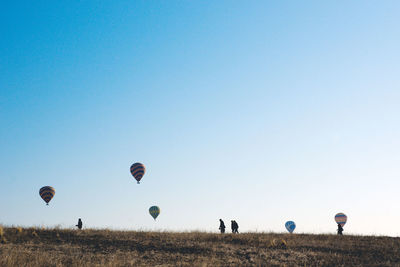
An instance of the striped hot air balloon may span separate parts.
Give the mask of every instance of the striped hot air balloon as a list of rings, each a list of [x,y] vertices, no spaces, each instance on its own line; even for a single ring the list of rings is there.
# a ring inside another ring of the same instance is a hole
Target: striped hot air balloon
[[[160,208],[157,206],[153,206],[149,208],[149,212],[150,214],[154,219],[155,221],[156,219],[160,213]]]
[[[296,226],[295,222],[291,221],[287,221],[285,224],[286,229],[290,232],[288,233],[293,233],[294,229],[295,231]]]
[[[137,181],[138,185],[140,182],[140,181],[144,175],[146,170],[144,165],[141,163],[135,163],[131,165],[130,170],[130,171],[132,175]]]
[[[53,187],[49,186],[45,186],[40,189],[39,193],[41,197],[46,203],[47,206],[48,204],[53,197],[54,197],[55,193],[55,189]]]
[[[343,227],[347,221],[347,216],[343,213],[339,213],[335,215],[335,219],[336,223],[341,225]]]

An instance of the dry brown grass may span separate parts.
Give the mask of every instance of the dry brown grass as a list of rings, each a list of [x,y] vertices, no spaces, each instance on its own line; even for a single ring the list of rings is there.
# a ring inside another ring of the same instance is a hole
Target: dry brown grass
[[[14,228],[0,228],[0,235],[5,241],[0,244],[0,266],[400,266],[400,238],[364,236],[313,235],[299,234],[278,234],[248,233],[236,235],[228,234],[222,235],[218,234],[195,232],[187,233],[147,232],[97,230],[85,230],[81,231],[60,229]]]

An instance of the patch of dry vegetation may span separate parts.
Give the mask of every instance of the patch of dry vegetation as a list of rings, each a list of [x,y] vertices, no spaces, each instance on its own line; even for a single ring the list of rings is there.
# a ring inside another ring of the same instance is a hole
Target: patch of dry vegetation
[[[57,229],[16,228],[6,228],[0,227],[0,266],[400,266],[400,239],[388,237],[342,236],[330,235],[278,234],[247,233],[236,235],[228,234],[224,235],[198,232],[186,233],[117,231],[103,230],[85,230],[81,231]]]

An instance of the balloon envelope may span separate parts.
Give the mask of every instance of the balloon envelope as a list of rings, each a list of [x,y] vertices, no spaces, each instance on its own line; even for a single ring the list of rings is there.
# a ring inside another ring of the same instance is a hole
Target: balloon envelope
[[[46,203],[48,206],[48,204],[53,197],[54,197],[55,193],[55,189],[53,187],[49,186],[43,186],[39,191],[39,193],[41,197]]]
[[[335,215],[335,219],[336,223],[340,224],[343,227],[347,221],[347,216],[343,213],[339,213]]]
[[[150,214],[154,219],[155,220],[157,218],[160,213],[160,208],[157,206],[153,206],[149,208],[149,212]]]
[[[130,170],[130,171],[132,175],[137,181],[137,183],[140,183],[140,181],[144,175],[146,170],[144,165],[141,163],[135,163],[131,165]]]
[[[295,222],[291,221],[287,221],[285,224],[286,229],[291,233],[295,230],[296,226]]]

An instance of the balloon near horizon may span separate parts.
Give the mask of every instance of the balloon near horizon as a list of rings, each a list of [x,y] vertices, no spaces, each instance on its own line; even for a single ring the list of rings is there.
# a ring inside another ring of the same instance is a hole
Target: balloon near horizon
[[[295,231],[296,226],[295,222],[291,221],[287,221],[285,224],[285,226],[289,233],[293,233],[294,229]]]
[[[138,184],[140,184],[140,181],[143,177],[146,171],[144,164],[138,162],[133,164],[132,164],[130,168],[130,171],[132,175],[137,181]]]
[[[39,190],[39,194],[41,197],[46,203],[47,206],[48,204],[54,196],[55,194],[55,189],[53,187],[49,186],[44,186]]]
[[[335,216],[335,221],[336,223],[341,225],[342,227],[346,224],[347,220],[347,216],[343,213],[337,213]]]
[[[157,206],[153,206],[149,208],[149,212],[150,214],[154,219],[155,221],[158,216],[159,216],[160,212],[160,208]]]

